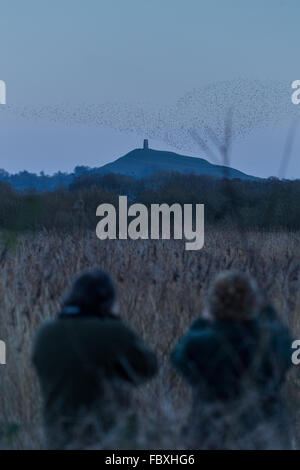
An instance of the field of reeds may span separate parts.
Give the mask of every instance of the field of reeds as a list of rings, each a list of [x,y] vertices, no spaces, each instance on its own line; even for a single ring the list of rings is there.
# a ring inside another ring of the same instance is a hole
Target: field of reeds
[[[185,251],[183,242],[170,240],[160,241],[99,241],[93,231],[86,231],[65,235],[50,231],[43,231],[30,235],[22,235],[8,246],[4,241],[0,256],[0,339],[7,343],[7,365],[0,365],[0,442],[2,447],[22,449],[28,448],[39,449],[45,446],[42,426],[40,393],[36,377],[30,361],[30,354],[34,335],[40,323],[57,314],[63,296],[75,275],[93,267],[100,267],[111,273],[117,281],[121,314],[157,353],[160,361],[160,371],[158,377],[136,391],[136,404],[141,414],[141,430],[136,447],[143,448],[185,448],[180,431],[189,410],[190,392],[169,364],[169,354],[179,337],[186,332],[194,318],[201,314],[208,285],[220,270],[234,268],[251,273],[282,315],[283,319],[290,327],[295,338],[300,338],[300,240],[299,233],[278,232],[274,233],[248,232],[243,240],[237,230],[206,230],[205,247],[200,251]],[[292,412],[293,421],[294,447],[300,447],[298,420],[300,413],[300,382],[297,378],[298,371],[296,366],[289,375],[285,395]],[[99,443],[100,447],[114,447],[114,441],[110,436],[111,442]],[[241,444],[230,444],[238,448]]]

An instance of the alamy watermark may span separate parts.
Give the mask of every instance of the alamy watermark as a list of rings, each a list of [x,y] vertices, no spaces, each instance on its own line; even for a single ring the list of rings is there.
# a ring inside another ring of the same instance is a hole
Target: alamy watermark
[[[300,340],[294,340],[291,346],[293,350],[294,349],[296,350],[293,352],[291,360],[294,365],[299,365],[300,363]]]
[[[111,239],[125,239],[129,238],[133,240],[144,239],[142,240],[150,239],[155,240],[162,239],[169,240],[171,236],[175,239],[185,239],[185,250],[199,250],[203,248],[204,244],[204,205],[202,204],[183,204],[175,203],[170,206],[166,203],[160,204],[151,204],[150,211],[144,204],[136,203],[128,207],[127,196],[119,196],[118,219],[117,216],[117,211],[113,204],[105,203],[97,206],[96,215],[103,218],[98,222],[96,229],[96,235],[100,240]],[[131,218],[130,222],[127,217]]]
[[[6,363],[6,345],[4,341],[0,340],[0,365],[5,365]]]
[[[2,80],[0,80],[0,105],[5,105],[6,103],[6,83]]]
[[[0,80],[0,105],[5,105],[6,103],[6,85],[4,81],[2,80]],[[4,341],[0,340],[0,365],[5,365],[6,363],[6,345]]]

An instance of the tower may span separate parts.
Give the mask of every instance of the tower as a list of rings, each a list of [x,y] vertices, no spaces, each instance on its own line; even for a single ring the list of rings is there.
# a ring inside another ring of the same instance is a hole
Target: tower
[[[143,149],[146,150],[148,150],[149,146],[148,143],[148,139],[144,139],[143,145]]]

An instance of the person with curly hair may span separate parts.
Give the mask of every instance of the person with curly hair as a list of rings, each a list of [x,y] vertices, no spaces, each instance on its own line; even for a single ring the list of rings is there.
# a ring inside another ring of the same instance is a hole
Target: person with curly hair
[[[265,435],[277,429],[276,438],[281,437],[283,427],[286,437],[288,432],[287,420],[281,396],[281,389],[291,362],[291,348],[292,340],[288,329],[284,326],[277,313],[269,304],[262,305],[260,293],[254,280],[248,275],[233,271],[227,271],[218,275],[208,292],[205,309],[203,317],[196,320],[188,332],[179,342],[171,356],[172,363],[192,388],[194,397],[191,415],[186,431],[188,435],[196,436],[196,444],[206,447],[237,448],[241,447],[260,448],[269,445],[276,447],[288,447],[287,438],[284,444],[275,442],[275,437],[264,443],[258,431],[267,425],[268,431],[261,431]]]

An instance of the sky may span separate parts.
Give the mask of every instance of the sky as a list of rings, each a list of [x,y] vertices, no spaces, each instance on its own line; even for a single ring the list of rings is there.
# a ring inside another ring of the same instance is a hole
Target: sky
[[[232,143],[231,164],[242,171],[260,176],[277,175],[290,123],[300,118],[300,108],[290,102],[292,80],[300,79],[299,61],[297,52],[300,41],[299,17],[300,3],[296,0],[98,0],[0,0],[0,79],[5,81],[7,89],[7,105],[0,105],[0,167],[12,172],[25,169],[38,172],[71,171],[75,165],[100,166],[141,145],[143,137],[149,137],[151,147],[178,151],[184,154],[212,159],[204,149],[196,145],[189,133],[194,126],[204,139],[208,139],[207,124],[222,138],[221,128],[229,107],[234,109],[238,129]],[[296,132],[287,177],[300,178],[300,125]],[[250,125],[248,115],[252,116]]]

